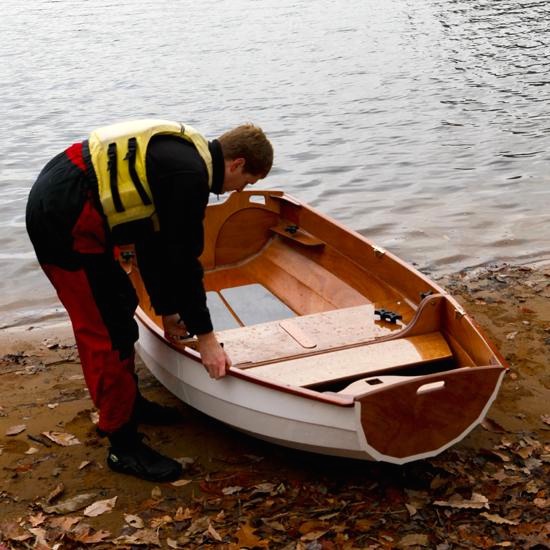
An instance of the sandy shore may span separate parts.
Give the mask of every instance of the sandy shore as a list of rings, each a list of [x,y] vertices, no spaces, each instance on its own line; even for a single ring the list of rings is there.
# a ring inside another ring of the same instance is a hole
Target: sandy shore
[[[105,466],[106,442],[97,436],[92,422],[94,410],[83,380],[69,325],[7,329],[0,336],[0,539],[6,548],[24,548],[36,543],[38,548],[114,547],[144,546],[174,548],[374,548],[492,548],[492,544],[513,547],[539,548],[538,533],[549,534],[550,468],[550,267],[500,266],[472,270],[441,278],[438,282],[454,294],[499,348],[511,367],[503,387],[489,414],[489,421],[440,457],[401,468],[314,456],[277,447],[249,438],[181,404],[155,382],[141,365],[138,369],[145,396],[181,407],[186,419],[180,427],[143,429],[153,447],[186,463],[186,481],[178,485],[167,484],[160,486],[111,473]],[[95,516],[83,515],[86,504],[116,498],[114,509]],[[75,436],[80,443],[64,447],[44,437],[43,432],[59,432]],[[86,493],[89,501],[72,511],[55,510],[52,506]],[[440,505],[456,494],[472,504],[480,493],[488,503],[466,506]]]

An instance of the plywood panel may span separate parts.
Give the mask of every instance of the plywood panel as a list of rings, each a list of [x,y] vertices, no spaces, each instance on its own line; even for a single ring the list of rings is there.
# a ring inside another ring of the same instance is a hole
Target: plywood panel
[[[264,362],[290,357],[298,357],[313,351],[317,352],[343,346],[358,344],[392,333],[390,329],[374,322],[374,309],[372,305],[356,307],[330,311],[312,315],[291,318],[278,322],[264,323],[232,330],[219,332],[218,337],[222,341],[234,364],[243,368]]]
[[[393,369],[451,357],[451,352],[445,340],[440,333],[431,333],[426,335],[380,342],[354,348],[329,352],[324,354],[300,358],[269,365],[265,365],[254,368],[254,374],[285,384],[296,386],[310,386],[328,381],[344,379],[362,375],[366,375],[370,372]]]

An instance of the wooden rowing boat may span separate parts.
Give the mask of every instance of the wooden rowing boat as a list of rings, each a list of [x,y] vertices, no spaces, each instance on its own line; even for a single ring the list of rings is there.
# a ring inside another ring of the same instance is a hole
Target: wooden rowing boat
[[[160,319],[152,310],[137,267],[129,273],[141,301],[136,315],[141,333],[136,349],[147,367],[165,387],[183,401],[214,418],[257,437],[289,447],[332,455],[383,461],[399,464],[435,455],[464,438],[483,419],[496,396],[507,367],[503,359],[455,299],[416,269],[364,238],[280,191],[251,191],[231,194],[225,202],[208,206],[205,219],[205,248],[202,258],[208,303],[219,340],[223,343],[234,364],[224,379],[213,381],[202,366],[194,339],[175,346],[164,338]]]

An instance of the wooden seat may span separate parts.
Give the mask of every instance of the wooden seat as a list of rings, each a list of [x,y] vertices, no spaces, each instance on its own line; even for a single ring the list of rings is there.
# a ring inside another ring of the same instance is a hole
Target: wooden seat
[[[284,384],[293,386],[310,387],[330,382],[366,376],[370,374],[385,373],[437,360],[451,359],[452,353],[444,337],[438,331],[426,334],[377,342],[349,348],[258,366],[253,369],[254,374]]]
[[[305,354],[350,345],[360,344],[391,333],[391,329],[384,323],[375,323],[374,307],[371,303],[360,306],[340,309],[237,328],[218,332],[218,336],[232,359],[234,366],[241,368],[259,368],[255,365],[269,361],[298,357]]]

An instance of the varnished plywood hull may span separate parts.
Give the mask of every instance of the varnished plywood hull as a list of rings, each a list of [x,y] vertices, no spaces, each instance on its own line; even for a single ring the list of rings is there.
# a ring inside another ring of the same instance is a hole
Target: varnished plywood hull
[[[148,297],[135,267],[130,275],[140,296],[138,353],[155,376],[183,401],[210,416],[260,438],[294,448],[338,456],[402,463],[435,455],[459,441],[482,420],[496,395],[506,368],[505,363],[458,303],[442,289],[405,263],[319,213],[278,192],[235,193],[226,203],[208,208],[205,222],[206,248],[202,258],[211,312],[216,312],[213,325],[228,323],[216,333],[235,363],[224,380],[212,381],[202,366],[193,340],[176,347],[165,340],[159,319],[150,308]]]

